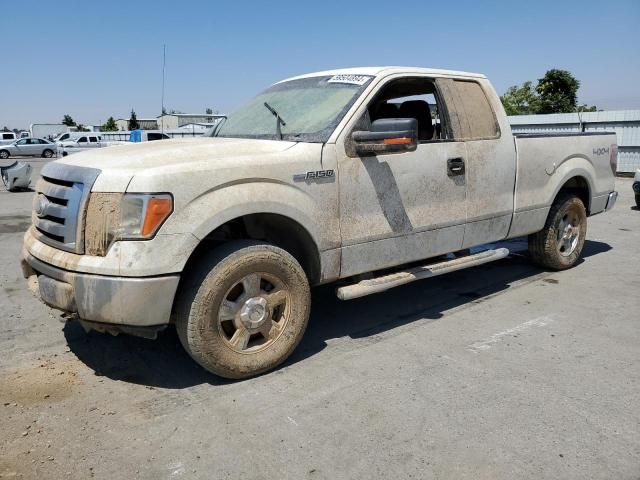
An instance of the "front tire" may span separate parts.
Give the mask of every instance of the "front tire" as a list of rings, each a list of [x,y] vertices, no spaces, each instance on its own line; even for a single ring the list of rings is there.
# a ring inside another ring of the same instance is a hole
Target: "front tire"
[[[9,158],[10,154],[9,151],[5,150],[0,150],[0,159],[5,159]]]
[[[640,194],[636,194],[635,196],[635,200],[637,208],[640,209]]]
[[[564,270],[572,267],[580,258],[587,232],[587,218],[585,206],[579,198],[572,194],[565,193],[560,195],[552,206],[543,229],[535,234],[530,235],[528,239],[529,251],[533,262],[541,267],[556,270]]]
[[[42,156],[45,158],[52,158],[53,156],[53,151],[49,149],[45,149],[47,150],[44,150]]]
[[[272,369],[284,361],[293,351],[301,340],[308,322],[310,307],[310,294],[308,280],[300,264],[285,250],[268,244],[252,241],[234,241],[223,245],[210,253],[187,275],[178,298],[176,310],[176,327],[181,343],[194,360],[210,372],[226,378],[239,379],[254,376]]]

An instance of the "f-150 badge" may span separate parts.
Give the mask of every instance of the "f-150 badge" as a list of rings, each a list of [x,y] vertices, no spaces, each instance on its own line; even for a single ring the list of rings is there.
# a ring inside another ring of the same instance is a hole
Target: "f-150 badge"
[[[330,170],[309,171],[303,174],[297,174],[293,176],[294,181],[310,181],[322,179],[327,179],[331,178],[332,180],[335,176],[335,173],[333,169],[328,169]]]

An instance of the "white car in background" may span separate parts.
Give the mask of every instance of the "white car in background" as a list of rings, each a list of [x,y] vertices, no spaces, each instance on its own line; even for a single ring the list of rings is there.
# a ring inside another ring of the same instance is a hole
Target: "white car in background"
[[[56,153],[56,145],[42,138],[23,138],[6,145],[0,145],[0,159],[6,159],[12,156],[40,156],[46,158],[52,158]]]
[[[14,142],[17,138],[16,134],[13,132],[0,132],[0,145],[9,144]]]

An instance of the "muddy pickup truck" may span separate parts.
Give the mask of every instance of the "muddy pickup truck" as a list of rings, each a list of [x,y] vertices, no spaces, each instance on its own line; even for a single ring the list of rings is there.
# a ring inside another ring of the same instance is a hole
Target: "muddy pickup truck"
[[[173,322],[186,351],[204,368],[223,377],[244,378],[270,370],[285,360],[298,345],[306,328],[311,307],[310,286],[335,282],[337,297],[346,300],[386,290],[407,283],[507,257],[506,248],[472,248],[528,234],[531,260],[546,269],[563,270],[579,260],[587,231],[587,217],[612,209],[617,197],[614,186],[617,157],[615,134],[513,135],[499,99],[485,75],[419,68],[387,67],[324,71],[277,82],[244,105],[210,132],[210,138],[167,140],[80,153],[46,164],[36,185],[31,228],[25,234],[22,265],[25,277],[46,304],[72,314],[88,330],[152,337]]]

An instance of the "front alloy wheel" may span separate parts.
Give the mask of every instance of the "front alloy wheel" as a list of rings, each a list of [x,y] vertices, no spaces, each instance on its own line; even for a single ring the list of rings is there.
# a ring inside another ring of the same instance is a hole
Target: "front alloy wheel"
[[[302,338],[308,321],[310,306],[309,284],[305,272],[295,258],[281,248],[261,242],[242,240],[227,242],[199,259],[196,265],[185,274],[176,306],[176,326],[181,342],[192,358],[209,371],[226,378],[245,378],[268,371],[281,363],[291,354]]]
[[[227,292],[218,310],[217,319],[219,331],[231,349],[237,352],[244,353],[251,353],[267,348],[277,340],[284,330],[291,312],[289,308],[290,294],[281,280],[274,276],[264,273],[253,273],[244,277]]]

